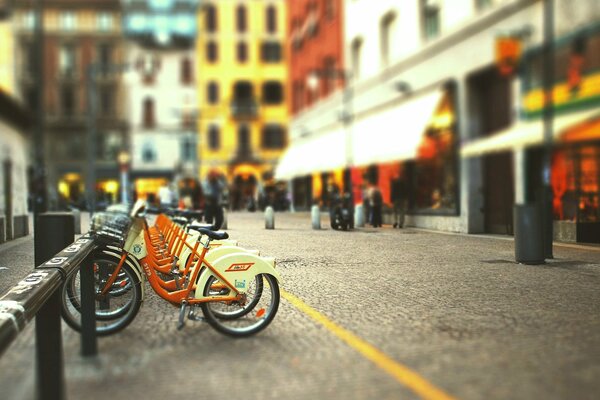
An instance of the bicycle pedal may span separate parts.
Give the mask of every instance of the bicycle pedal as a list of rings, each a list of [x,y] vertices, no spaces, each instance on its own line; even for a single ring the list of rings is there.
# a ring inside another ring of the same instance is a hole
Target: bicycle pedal
[[[182,330],[185,325],[185,315],[187,304],[185,301],[183,301],[180,309],[177,327],[177,330]]]

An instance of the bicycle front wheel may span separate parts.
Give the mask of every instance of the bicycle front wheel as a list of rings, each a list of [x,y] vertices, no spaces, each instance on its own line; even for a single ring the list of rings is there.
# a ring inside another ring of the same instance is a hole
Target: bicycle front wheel
[[[277,312],[280,301],[280,293],[277,281],[272,275],[264,274],[260,274],[255,277],[262,282],[262,289],[260,295],[249,298],[250,303],[255,303],[252,308],[237,318],[220,318],[224,304],[227,305],[227,302],[205,302],[200,305],[204,315],[207,321],[213,328],[222,333],[234,337],[246,337],[257,333],[266,328],[273,320]],[[212,287],[218,280],[216,277],[212,276],[208,279],[203,292],[205,296],[210,296],[214,290]]]
[[[116,280],[109,290],[104,296],[100,294],[108,276],[112,275],[119,262],[119,258],[106,255],[94,257],[90,266],[84,266],[84,268],[94,267],[94,272],[96,332],[100,337],[113,334],[127,327],[133,320],[139,311],[142,301],[142,283],[133,268],[126,264],[122,265]],[[67,279],[62,289],[62,316],[66,323],[76,331],[81,331],[81,295],[80,272],[78,271]]]

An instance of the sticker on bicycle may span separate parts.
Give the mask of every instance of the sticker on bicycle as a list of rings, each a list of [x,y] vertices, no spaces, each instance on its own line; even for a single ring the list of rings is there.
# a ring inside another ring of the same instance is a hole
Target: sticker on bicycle
[[[142,246],[139,244],[135,244],[133,247],[133,253],[137,254],[141,253],[142,249]]]
[[[254,264],[255,263],[234,263],[224,272],[241,272],[249,270]]]
[[[246,287],[246,280],[238,281],[237,278],[234,282],[235,286],[235,288],[240,289],[245,289]]]

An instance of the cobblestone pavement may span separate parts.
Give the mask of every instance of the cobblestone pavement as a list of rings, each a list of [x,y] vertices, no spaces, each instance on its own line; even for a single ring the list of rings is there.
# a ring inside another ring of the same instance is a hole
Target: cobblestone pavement
[[[311,229],[310,214],[276,214],[275,230],[265,230],[262,213],[229,215],[229,234],[245,247],[260,249],[262,254],[275,256],[284,280],[283,288],[330,321],[378,349],[396,364],[409,369],[447,395],[462,399],[596,399],[600,390],[600,253],[599,249],[555,246],[555,259],[540,267],[515,264],[513,241],[487,237],[436,233],[413,229],[365,228],[350,232]],[[204,323],[189,323],[182,332],[176,330],[177,310],[147,290],[148,296],[137,319],[122,333],[99,340],[99,357],[90,360],[79,357],[79,337],[64,326],[66,373],[69,399],[197,398],[300,399],[401,399],[421,398],[413,390],[340,339],[336,333],[284,299],[273,323],[264,332],[247,339],[233,339],[221,335]],[[0,360],[0,398],[23,399],[33,398],[33,323]]]

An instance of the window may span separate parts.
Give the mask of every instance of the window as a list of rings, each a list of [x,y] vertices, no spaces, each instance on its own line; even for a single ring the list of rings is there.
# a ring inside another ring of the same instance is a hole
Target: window
[[[261,46],[261,61],[268,63],[276,63],[282,61],[282,48],[280,42],[263,42]]]
[[[150,128],[148,129],[154,128],[155,124],[154,105],[154,100],[150,98],[146,98],[143,103],[143,126],[146,128]]]
[[[325,15],[328,20],[331,20],[335,18],[336,8],[335,1],[337,0],[325,0]]]
[[[96,24],[99,31],[108,31],[112,29],[113,27],[113,15],[107,12],[100,12],[97,16]]]
[[[240,33],[245,33],[247,30],[247,10],[245,6],[243,5],[239,5],[236,9],[236,24],[237,32]]]
[[[334,88],[337,82],[344,78],[342,71],[336,69],[336,62],[335,58],[331,57],[326,57],[324,61],[323,66],[325,73],[324,85],[323,90],[325,95],[329,94]]]
[[[422,0],[422,10],[423,30],[423,34],[426,40],[433,39],[439,35],[440,31],[440,7],[437,0]]]
[[[99,89],[100,95],[100,103],[99,101],[100,109],[100,115],[104,117],[111,117],[113,114],[113,105],[114,103],[113,98],[113,94],[115,91],[113,87],[105,86]]]
[[[98,60],[100,71],[101,73],[106,75],[110,72],[112,64],[112,55],[113,49],[111,44],[104,43],[98,45]]]
[[[489,8],[492,6],[493,0],[475,0],[475,5],[477,10],[481,11]]]
[[[238,154],[242,156],[248,156],[250,153],[250,127],[246,124],[242,124],[238,126]]]
[[[356,38],[352,41],[351,48],[351,59],[353,76],[356,80],[360,78],[361,70],[361,56],[362,46],[363,42],[361,38]]]
[[[217,19],[217,10],[215,6],[211,4],[207,6],[205,13],[205,20],[206,28],[207,32],[212,33],[216,32],[218,28]]]
[[[281,149],[285,147],[286,141],[285,134],[285,130],[282,125],[278,124],[271,123],[264,126],[262,130],[262,147],[265,149]]]
[[[293,111],[297,111],[301,110],[304,106],[304,99],[305,95],[304,90],[304,86],[302,82],[300,81],[295,81],[293,87]]]
[[[388,66],[390,62],[392,45],[392,41],[394,30],[396,17],[395,13],[391,12],[385,15],[382,19],[380,25],[380,40],[381,62],[382,66],[384,67]]]
[[[263,84],[262,89],[262,99],[263,103],[272,105],[281,104],[283,101],[283,86],[281,82],[275,81],[268,81]]]
[[[219,101],[219,87],[217,83],[213,81],[208,84],[207,89],[207,98],[209,103],[212,104],[217,104]]]
[[[76,22],[76,16],[74,12],[66,11],[67,12],[62,12],[60,13],[59,22],[60,26],[63,30],[70,31],[74,30],[77,27]]]
[[[210,125],[208,131],[208,141],[209,149],[213,151],[219,150],[220,146],[220,128],[216,125]]]
[[[148,142],[147,142],[143,144],[142,153],[142,159],[144,163],[151,163],[155,161],[157,157],[156,156],[156,152],[154,148],[152,143]]]
[[[181,82],[183,85],[187,85],[192,84],[193,81],[192,62],[189,57],[185,56],[181,61]]]
[[[187,137],[182,140],[181,145],[181,157],[182,161],[187,162],[195,160],[196,148],[196,144],[194,138],[190,137]]]
[[[267,7],[266,14],[266,30],[267,32],[272,34],[277,32],[277,11],[275,7],[276,6],[271,5]]]
[[[208,61],[212,63],[214,63],[218,61],[218,49],[217,44],[213,41],[209,41],[206,45],[206,56]]]
[[[248,47],[246,42],[241,41],[237,43],[236,50],[237,61],[240,63],[244,63],[247,62],[248,58]]]
[[[63,85],[60,92],[61,102],[61,110],[63,115],[67,117],[74,115],[75,111],[75,89],[73,85]]]
[[[234,88],[233,92],[234,101],[241,102],[250,102],[254,99],[253,91],[253,87],[251,82],[247,81],[239,81],[234,84]]]
[[[73,77],[76,72],[76,55],[75,46],[72,44],[65,44],[61,46],[59,56],[59,63],[60,73],[62,77]]]

